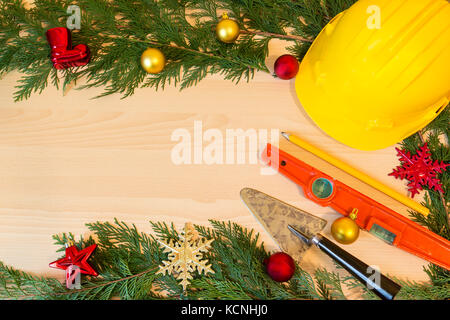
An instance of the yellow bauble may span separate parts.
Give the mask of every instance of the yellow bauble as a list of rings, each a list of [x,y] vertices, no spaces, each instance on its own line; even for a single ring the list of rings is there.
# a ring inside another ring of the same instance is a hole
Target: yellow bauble
[[[353,219],[348,217],[343,217],[335,220],[331,227],[331,233],[336,241],[342,244],[350,244],[354,242],[358,238],[359,234],[359,227]]]
[[[142,68],[148,73],[155,74],[159,73],[160,72],[164,69],[166,61],[164,54],[158,49],[154,48],[149,48],[145,50],[141,56],[141,60],[140,60]]]
[[[222,20],[217,24],[216,29],[216,34],[219,39],[223,42],[228,43],[233,43],[237,38],[239,36],[240,30],[239,24],[234,20],[228,18],[228,16],[225,12],[222,17]]]

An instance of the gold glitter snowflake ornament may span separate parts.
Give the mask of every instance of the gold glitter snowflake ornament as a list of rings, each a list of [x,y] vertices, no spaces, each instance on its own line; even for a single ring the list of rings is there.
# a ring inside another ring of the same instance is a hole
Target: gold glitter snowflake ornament
[[[163,265],[159,267],[159,271],[155,274],[173,274],[177,280],[181,280],[180,283],[185,291],[191,280],[193,278],[191,274],[197,270],[199,274],[214,273],[210,265],[207,265],[208,260],[202,259],[202,252],[207,252],[210,247],[213,240],[206,240],[205,238],[201,238],[191,224],[185,223],[184,232],[180,234],[179,241],[172,240],[158,241],[164,248],[164,252],[169,253],[168,257],[168,261],[163,261]]]

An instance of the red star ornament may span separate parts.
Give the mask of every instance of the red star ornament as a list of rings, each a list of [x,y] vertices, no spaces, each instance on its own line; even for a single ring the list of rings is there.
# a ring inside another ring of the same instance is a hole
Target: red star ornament
[[[416,153],[413,157],[410,152],[396,148],[401,165],[396,167],[389,175],[399,179],[405,179],[409,180],[408,186],[411,193],[412,199],[416,193],[417,195],[421,189],[422,191],[424,185],[431,189],[442,192],[442,184],[436,174],[446,171],[446,167],[450,165],[443,162],[433,161],[431,158],[431,153],[426,142]]]
[[[49,266],[53,268],[57,268],[65,270],[71,265],[75,265],[79,267],[82,274],[97,276],[98,274],[88,263],[87,261],[98,245],[94,244],[88,247],[87,247],[80,251],[78,251],[78,248],[74,245],[67,247],[65,252],[66,256],[49,264]]]

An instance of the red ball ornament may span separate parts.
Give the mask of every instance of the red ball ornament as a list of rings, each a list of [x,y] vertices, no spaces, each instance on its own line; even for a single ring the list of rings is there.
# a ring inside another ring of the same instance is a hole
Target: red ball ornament
[[[266,271],[273,280],[279,282],[284,282],[290,280],[293,275],[295,271],[295,263],[291,256],[287,254],[282,252],[278,252],[273,254],[263,262],[265,263]]]
[[[299,65],[298,61],[294,56],[287,54],[280,56],[276,61],[274,65],[274,69],[275,73],[278,77],[282,79],[287,80],[294,78],[297,74],[299,69]]]

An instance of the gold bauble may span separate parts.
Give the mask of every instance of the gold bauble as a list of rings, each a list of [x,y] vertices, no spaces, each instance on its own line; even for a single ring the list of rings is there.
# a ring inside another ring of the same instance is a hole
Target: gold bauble
[[[239,24],[234,20],[230,19],[226,13],[224,13],[222,17],[222,20],[217,24],[216,29],[216,34],[219,39],[220,40],[225,43],[233,43],[237,38],[239,36],[240,30]]]
[[[164,69],[166,61],[164,54],[158,49],[154,48],[148,48],[142,53],[140,62],[142,67],[147,73],[156,74],[160,72]]]
[[[356,217],[356,215],[350,214],[349,217],[342,217],[335,220],[331,226],[331,233],[336,241],[342,244],[350,244],[354,242],[358,238],[359,234],[359,227],[354,220]]]

